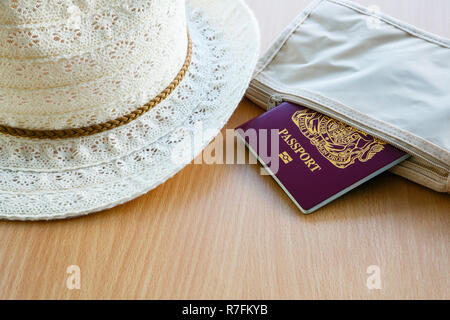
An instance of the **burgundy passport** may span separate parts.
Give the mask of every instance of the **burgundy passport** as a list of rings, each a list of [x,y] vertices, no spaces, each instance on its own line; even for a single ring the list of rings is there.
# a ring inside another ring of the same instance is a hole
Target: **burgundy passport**
[[[238,135],[303,213],[309,214],[372,178],[405,160],[409,157],[406,153],[374,137],[341,122],[307,108],[289,103],[283,103],[277,107],[250,121],[237,128]]]

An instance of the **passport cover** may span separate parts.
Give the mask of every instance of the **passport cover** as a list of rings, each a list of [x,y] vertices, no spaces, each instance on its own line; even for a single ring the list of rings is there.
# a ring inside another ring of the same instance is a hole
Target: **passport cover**
[[[305,107],[286,102],[277,107],[246,123],[236,129],[239,136],[250,150],[305,215],[311,213],[379,174],[407,159],[410,155],[372,136],[339,121]],[[279,140],[279,152],[262,157],[259,152],[261,138],[268,151],[272,150],[270,134],[274,128]],[[243,134],[249,129],[257,130],[256,139],[250,139],[250,135]],[[273,160],[279,161],[278,171],[273,173],[270,168]]]

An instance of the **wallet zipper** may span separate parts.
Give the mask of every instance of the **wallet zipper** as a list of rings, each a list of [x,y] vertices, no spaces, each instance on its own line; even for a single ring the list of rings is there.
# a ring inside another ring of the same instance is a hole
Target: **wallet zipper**
[[[421,174],[428,178],[433,180],[442,185],[446,185],[449,177],[449,172],[443,165],[420,150],[406,146],[394,140],[389,136],[355,121],[347,118],[327,107],[302,97],[290,94],[285,94],[272,89],[258,81],[253,80],[246,94],[257,104],[263,106],[267,106],[267,110],[271,110],[283,102],[288,102],[303,105],[313,110],[317,111],[348,124],[362,131],[372,135],[411,155],[416,157],[406,160],[413,163],[420,168]]]

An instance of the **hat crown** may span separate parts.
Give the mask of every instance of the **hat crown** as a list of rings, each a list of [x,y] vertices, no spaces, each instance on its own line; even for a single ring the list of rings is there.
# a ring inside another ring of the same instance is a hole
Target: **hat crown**
[[[0,3],[0,25],[5,25],[9,26],[30,24],[47,23],[54,22],[58,20],[63,19],[67,16],[67,8],[75,4],[74,2],[67,0],[2,0]],[[89,1],[75,1],[75,3],[85,3],[85,4],[98,2],[95,0]]]
[[[138,0],[35,0],[5,0],[0,2],[0,43],[2,47],[0,52],[2,57],[21,59],[40,58],[64,55],[72,55],[77,51],[86,50],[93,47],[103,45],[109,40],[120,37],[129,32],[133,32],[140,24],[144,27],[161,24],[164,19],[181,1],[177,0],[173,1],[154,0],[150,1]],[[157,31],[146,29],[150,32]]]
[[[104,8],[109,8],[120,7],[134,11],[144,10],[146,6],[157,2],[157,1],[123,0],[2,0],[0,3],[0,25],[7,26],[11,26],[37,24],[51,24],[61,20],[68,19],[79,9],[83,13]],[[171,4],[175,4],[173,0]],[[165,1],[169,4],[171,2]]]
[[[47,130],[71,128],[99,123],[120,117],[159,94],[174,78],[182,66],[186,56],[187,45],[186,22],[184,0],[44,0],[9,0],[0,2],[0,124],[18,128]]]

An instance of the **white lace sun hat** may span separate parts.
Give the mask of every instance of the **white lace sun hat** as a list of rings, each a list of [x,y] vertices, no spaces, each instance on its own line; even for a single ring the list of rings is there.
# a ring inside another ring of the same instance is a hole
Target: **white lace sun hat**
[[[140,196],[164,182],[191,161],[215,136],[225,124],[240,101],[249,82],[258,57],[259,35],[255,19],[242,0],[149,0],[9,0],[0,3],[0,218],[19,220],[57,219],[78,216],[107,209]]]

